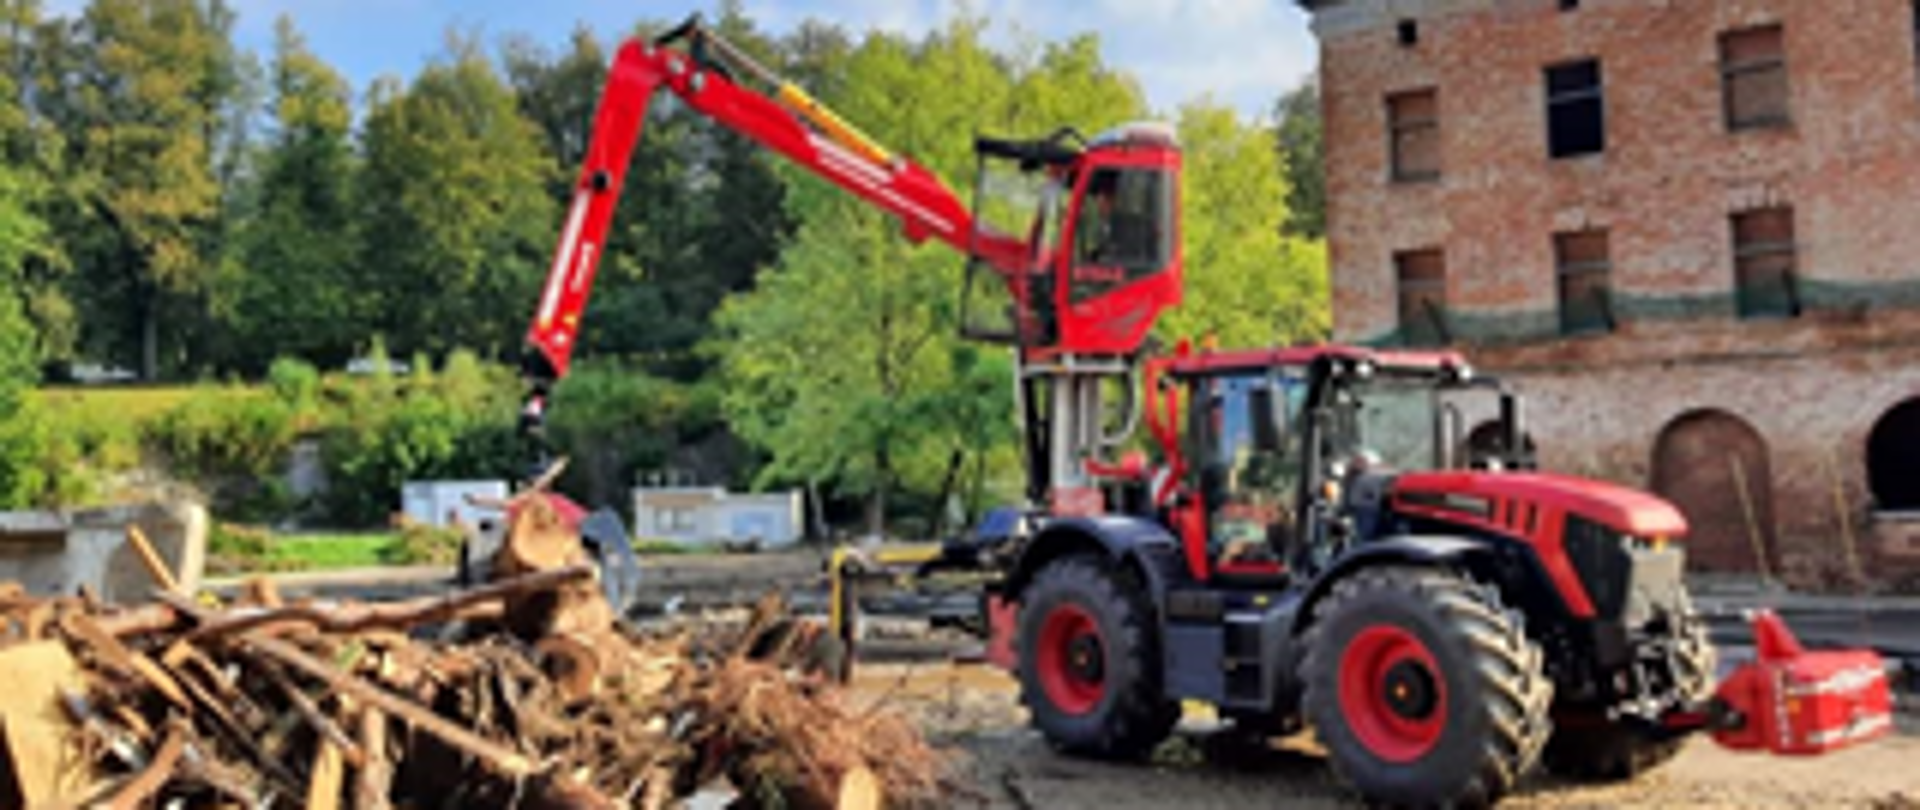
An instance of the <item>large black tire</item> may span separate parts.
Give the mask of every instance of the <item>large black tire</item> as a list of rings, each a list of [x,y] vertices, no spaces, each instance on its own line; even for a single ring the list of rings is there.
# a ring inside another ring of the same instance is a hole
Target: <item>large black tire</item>
[[[1106,563],[1091,557],[1077,556],[1054,561],[1041,570],[1022,594],[1017,641],[1021,697],[1034,725],[1055,748],[1078,755],[1112,759],[1137,758],[1150,752],[1168,737],[1180,716],[1179,704],[1166,698],[1162,685],[1161,649],[1152,605],[1143,589]]]
[[[1667,764],[1681,752],[1689,738],[1653,734],[1645,727],[1607,720],[1602,713],[1571,710],[1562,713],[1563,718],[1544,751],[1543,764],[1550,773],[1574,780],[1599,783],[1629,781]],[[1717,673],[1717,653],[1707,638],[1706,623],[1693,615],[1690,606],[1683,613],[1675,655],[1675,685],[1685,703],[1697,705],[1711,698]]]
[[[1331,593],[1316,606],[1305,638],[1304,709],[1337,774],[1370,801],[1394,806],[1482,807],[1498,801],[1536,764],[1551,731],[1552,682],[1545,674],[1540,649],[1524,635],[1523,618],[1503,606],[1497,593],[1449,571],[1407,568],[1364,569],[1335,584]]]

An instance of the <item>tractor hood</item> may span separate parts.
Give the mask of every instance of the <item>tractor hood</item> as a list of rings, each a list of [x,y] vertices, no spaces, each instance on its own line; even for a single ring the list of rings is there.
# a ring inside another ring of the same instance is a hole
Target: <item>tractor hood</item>
[[[1645,538],[1659,537],[1680,538],[1688,532],[1685,517],[1670,503],[1649,493],[1610,483],[1549,473],[1517,472],[1454,471],[1409,473],[1396,477],[1392,493],[1397,497],[1442,496],[1450,501],[1482,502],[1490,512],[1500,512],[1500,501],[1528,504],[1582,517],[1627,535]]]

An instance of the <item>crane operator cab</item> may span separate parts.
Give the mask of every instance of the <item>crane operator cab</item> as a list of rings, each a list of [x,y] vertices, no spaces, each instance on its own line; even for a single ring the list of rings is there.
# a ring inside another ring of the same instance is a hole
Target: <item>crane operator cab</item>
[[[963,303],[963,326],[970,337],[1015,343],[1033,360],[1069,355],[1130,355],[1136,353],[1162,310],[1179,304],[1183,253],[1178,212],[1180,155],[1174,130],[1167,124],[1141,123],[1122,126],[1088,141],[1069,128],[1039,140],[1021,141],[982,137],[975,140],[979,171],[974,193],[976,244],[1004,242],[1003,234],[1014,234],[1025,255],[1001,258],[986,250],[971,250]]]

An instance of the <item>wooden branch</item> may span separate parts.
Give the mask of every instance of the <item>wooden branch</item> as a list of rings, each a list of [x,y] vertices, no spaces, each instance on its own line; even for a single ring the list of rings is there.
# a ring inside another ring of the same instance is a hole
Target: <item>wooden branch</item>
[[[321,681],[336,691],[401,720],[417,729],[433,735],[453,747],[483,761],[496,772],[515,777],[533,775],[538,769],[535,763],[520,753],[483,737],[418,705],[348,673],[342,672],[288,643],[258,634],[247,634],[241,638],[242,643],[292,668]]]
[[[357,768],[365,766],[366,756],[358,744],[341,729],[276,663],[262,660],[258,669],[286,695],[297,713],[322,739],[350,764]]]
[[[356,771],[355,788],[355,805],[358,810],[389,810],[393,767],[387,755],[387,716],[375,708],[363,707],[359,719],[359,744],[365,755],[365,763]]]
[[[166,565],[145,533],[136,524],[129,524],[126,530],[128,542],[132,545],[142,564],[158,586],[164,590],[177,593],[184,593],[180,583]]]
[[[418,625],[450,620],[461,616],[468,608],[552,589],[578,581],[590,579],[597,573],[591,564],[583,564],[535,573],[448,595],[379,605],[341,605],[330,608],[302,605],[254,611],[232,611],[220,616],[209,616],[203,624],[183,637],[189,642],[201,643],[284,624],[310,625],[329,633],[357,633],[372,630],[404,630]],[[184,610],[183,597],[162,593],[161,600]]]
[[[176,628],[180,620],[180,614],[170,606],[163,604],[147,604],[140,607],[100,617],[96,621],[99,627],[109,635],[120,638],[166,632]]]
[[[340,797],[344,784],[344,772],[343,755],[341,749],[330,741],[323,739],[318,744],[315,755],[315,761],[309,773],[305,806],[310,810],[338,810]]]
[[[60,626],[67,636],[93,650],[108,667],[141,678],[178,707],[190,710],[193,705],[177,681],[149,657],[127,647],[86,614],[71,610],[60,617]]]

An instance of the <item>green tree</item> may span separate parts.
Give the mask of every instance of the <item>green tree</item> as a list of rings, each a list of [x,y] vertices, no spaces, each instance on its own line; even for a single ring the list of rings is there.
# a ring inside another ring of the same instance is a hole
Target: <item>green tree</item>
[[[364,138],[365,166],[356,218],[365,237],[360,260],[378,280],[380,326],[397,354],[425,351],[437,355],[467,345],[495,358],[515,349],[545,271],[554,236],[555,208],[547,195],[552,163],[542,150],[540,131],[520,113],[514,94],[475,42],[453,35],[447,53],[423,71],[403,93],[394,81],[379,82],[369,96]]]
[[[108,354],[126,357],[135,346],[143,375],[151,379],[161,373],[162,329],[170,312],[196,308],[195,298],[218,268],[208,255],[208,230],[220,213],[221,189],[211,140],[220,129],[217,113],[231,85],[221,4],[206,5],[194,0],[93,0],[78,20],[56,23],[41,39],[43,66],[37,96],[62,131],[63,163],[76,198],[59,230],[78,269],[76,299],[98,317],[83,338]]]
[[[1326,256],[1323,243],[1282,235],[1288,220],[1287,189],[1270,133],[1241,123],[1232,109],[1204,101],[1188,105],[1181,111],[1180,134],[1185,151],[1184,223],[1186,240],[1186,292],[1183,306],[1170,312],[1160,323],[1161,334],[1178,339],[1216,338],[1224,346],[1263,346],[1323,338],[1330,326]]]
[[[357,271],[359,252],[353,218],[352,180],[357,169],[351,138],[351,89],[340,75],[310,50],[289,17],[281,17],[275,26],[275,55],[270,74],[272,128],[261,166],[254,214],[240,235],[243,273],[228,318],[235,362],[245,372],[257,374],[281,354],[294,355],[329,368],[340,368],[373,330],[366,292],[379,282]]]
[[[1283,158],[1288,187],[1288,208],[1291,214],[1286,227],[1289,235],[1322,240],[1326,234],[1326,188],[1322,131],[1322,111],[1317,80],[1310,80],[1282,96],[1274,113],[1277,121],[1277,147]]]
[[[38,0],[8,0],[0,5],[0,158],[9,168],[7,200],[43,227],[56,200],[59,186],[48,180],[63,174],[58,165],[58,133],[34,112],[29,98],[39,95],[36,83],[37,37],[42,25]],[[37,238],[14,244],[31,246],[18,254],[11,289],[33,326],[34,355],[43,360],[68,357],[75,341],[78,317],[61,284],[68,266],[54,239]]]

